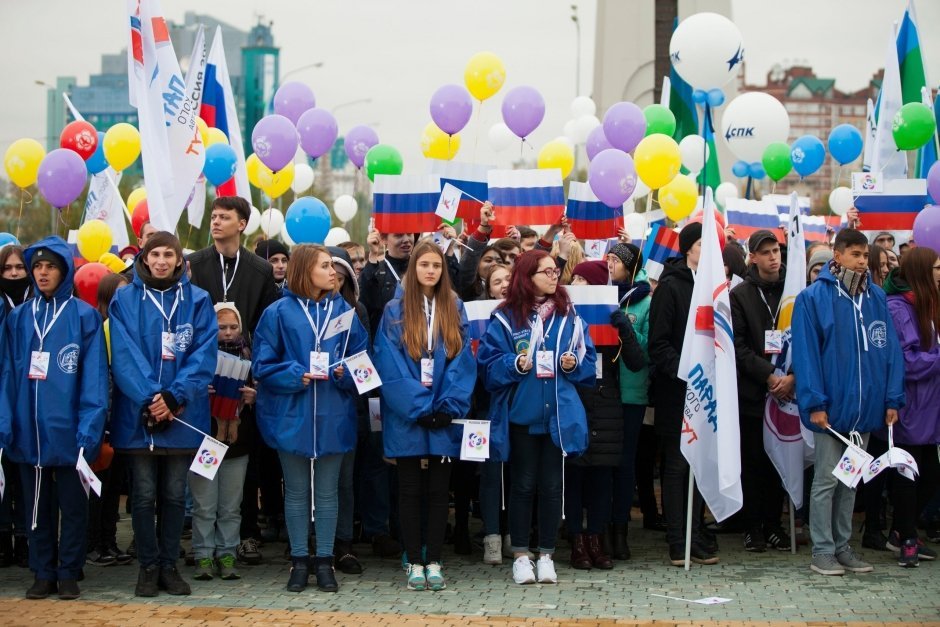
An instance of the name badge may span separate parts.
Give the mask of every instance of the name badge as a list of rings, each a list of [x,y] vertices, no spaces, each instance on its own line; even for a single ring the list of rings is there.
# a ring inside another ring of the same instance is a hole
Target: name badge
[[[161,332],[161,355],[163,360],[171,361],[176,359],[175,352],[175,342],[176,340],[175,333],[169,332]]]
[[[433,384],[434,358],[423,358],[420,365],[421,371],[421,383],[426,387],[431,387]]]
[[[554,351],[547,351],[541,350],[536,352],[536,374],[537,378],[555,378],[555,368]]]
[[[599,354],[596,363],[596,379],[601,380],[603,377],[603,361]]]
[[[29,380],[46,380],[48,372],[50,353],[43,351],[32,351],[28,374]]]
[[[783,346],[783,332],[779,330],[766,330],[764,333],[765,337],[764,350],[765,354],[778,354],[782,352]]]
[[[310,351],[310,372],[313,379],[320,380],[324,380],[328,379],[329,355],[327,352]]]

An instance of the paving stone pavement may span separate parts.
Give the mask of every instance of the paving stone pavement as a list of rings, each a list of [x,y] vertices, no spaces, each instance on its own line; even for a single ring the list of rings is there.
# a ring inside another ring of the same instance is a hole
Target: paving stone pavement
[[[24,601],[23,594],[33,578],[27,570],[14,567],[0,570],[0,625],[67,624],[149,625],[153,624],[284,625],[298,624],[597,625],[699,625],[714,624],[747,625],[789,624],[804,625],[884,624],[890,622],[940,625],[940,562],[926,562],[916,569],[898,568],[892,553],[863,550],[862,555],[876,566],[874,574],[823,577],[808,570],[810,551],[803,545],[797,555],[772,551],[760,555],[744,552],[740,534],[719,535],[721,562],[715,566],[692,565],[690,572],[668,565],[663,534],[635,527],[629,531],[633,560],[618,563],[612,571],[575,571],[566,564],[567,544],[561,543],[557,557],[558,585],[513,585],[509,559],[501,566],[483,565],[479,551],[471,556],[456,556],[445,548],[446,591],[407,592],[398,561],[373,558],[369,546],[356,544],[366,571],[360,576],[337,574],[341,590],[335,594],[318,592],[314,586],[299,595],[285,591],[288,564],[283,558],[285,543],[269,543],[264,546],[265,561],[260,566],[242,566],[240,581],[192,581],[192,569],[179,565],[194,591],[190,597],[162,596],[145,600],[132,596],[138,566],[85,567],[81,601]],[[716,596],[733,599],[729,603],[706,606],[653,595],[694,599]],[[119,540],[126,545],[130,532],[129,516],[119,522]]]

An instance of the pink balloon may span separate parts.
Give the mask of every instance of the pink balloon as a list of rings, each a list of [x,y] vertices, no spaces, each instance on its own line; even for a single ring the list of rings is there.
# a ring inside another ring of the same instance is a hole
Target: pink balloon
[[[37,185],[40,192],[49,204],[60,209],[67,206],[79,196],[84,188],[87,177],[87,169],[84,161],[78,153],[68,149],[59,148],[51,151],[43,159],[39,167]]]
[[[603,126],[599,125],[592,130],[589,134],[586,141],[586,149],[589,161],[593,160],[597,154],[613,147],[605,136]]]
[[[524,139],[532,133],[543,120],[545,113],[545,105],[543,97],[535,88],[527,86],[519,86],[509,91],[504,98],[501,110],[504,122],[516,136]]]
[[[263,163],[274,172],[281,170],[293,160],[298,146],[298,135],[293,123],[287,118],[278,114],[272,114],[264,117],[256,124],[252,132],[252,147],[254,152]]]
[[[626,152],[633,151],[646,134],[646,120],[642,110],[632,102],[618,102],[610,107],[603,118],[603,126],[605,137],[613,147]]]
[[[441,86],[433,95],[430,102],[430,113],[433,121],[440,129],[449,135],[454,135],[464,128],[472,116],[472,101],[470,95],[464,87],[453,84]]]
[[[313,158],[317,158],[328,152],[335,143],[338,133],[338,125],[333,115],[326,110],[314,108],[308,110],[301,115],[296,125],[299,136],[301,147],[307,155]]]
[[[298,82],[291,81],[283,84],[277,90],[274,97],[274,112],[287,118],[295,125],[303,113],[315,107],[316,103],[313,91],[305,84]]]
[[[628,153],[615,149],[608,149],[601,152],[590,162],[588,174],[588,182],[592,190],[599,200],[609,207],[614,208],[619,207],[630,198],[637,183],[637,177],[633,160]]]
[[[913,227],[913,238],[917,245],[930,248],[939,253],[940,253],[940,205],[928,205],[918,213],[915,219]]]

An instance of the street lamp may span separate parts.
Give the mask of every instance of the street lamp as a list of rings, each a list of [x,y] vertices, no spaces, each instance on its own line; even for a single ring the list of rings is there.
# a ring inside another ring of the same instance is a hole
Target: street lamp
[[[331,112],[335,117],[337,112],[341,109],[360,104],[369,104],[373,101],[371,97],[367,98],[363,98],[355,100],[342,103],[336,106],[332,107]]]
[[[573,14],[569,17],[576,27],[576,84],[575,97],[580,96],[580,77],[581,55],[581,41],[580,24],[577,11],[578,7],[574,4],[570,5]]]
[[[312,69],[320,69],[324,64],[323,60],[318,62],[309,64],[294,69],[284,74],[279,80],[279,84],[282,84],[285,79],[291,75],[298,73],[305,70]]]

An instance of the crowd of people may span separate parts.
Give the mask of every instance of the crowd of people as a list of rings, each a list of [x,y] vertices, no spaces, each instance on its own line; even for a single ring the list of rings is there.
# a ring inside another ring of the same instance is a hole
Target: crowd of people
[[[353,541],[367,539],[377,557],[401,559],[408,590],[445,589],[444,544],[465,555],[479,545],[485,565],[510,561],[515,584],[557,583],[555,557],[559,532],[567,536],[572,569],[608,569],[631,557],[628,528],[636,495],[644,528],[665,532],[671,564],[685,563],[687,507],[692,506],[691,560],[706,566],[720,561],[715,525],[706,523],[701,495],[687,499],[689,465],[680,450],[686,387],[679,365],[702,243],[702,222],[690,221],[679,232],[679,255],[667,261],[657,281],[647,276],[641,251],[623,230],[602,261],[585,259],[580,243],[563,218],[540,236],[527,226],[508,227],[505,238],[492,238],[497,209],[486,202],[472,231],[442,225],[440,240],[409,233],[369,233],[365,244],[285,246],[276,240],[260,240],[252,253],[241,244],[251,208],[239,197],[219,197],[211,206],[211,246],[185,256],[177,236],[143,225],[137,246],[124,251],[128,269],[100,281],[97,310],[73,295],[75,266],[70,246],[57,236],[0,250],[0,290],[4,294],[0,404],[0,445],[7,484],[0,511],[0,566],[28,566],[35,577],[26,598],[78,599],[85,566],[139,565],[136,596],[190,595],[188,580],[239,579],[239,565],[261,563],[263,543],[286,539],[290,592],[307,589],[312,574],[320,591],[338,591],[335,571],[362,573]],[[807,471],[807,500],[799,515],[810,527],[813,570],[825,576],[873,570],[850,545],[856,492],[832,474],[849,440],[878,458],[891,440],[917,459],[916,481],[892,468],[865,485],[865,547],[896,552],[902,567],[937,557],[917,536],[923,524],[931,541],[940,539],[936,444],[940,443],[940,259],[931,249],[903,244],[899,255],[889,233],[870,244],[861,232],[847,227],[832,242],[807,248],[807,286],[797,298],[792,317],[792,369],[781,373],[772,361],[781,348],[777,325],[786,273],[782,233],[760,230],[740,244],[729,232],[723,254],[729,282],[738,373],[738,402],[740,435],[744,507],[738,518],[746,551],[789,550],[793,541],[781,523],[787,495],[762,443],[767,398],[797,401],[805,429],[814,433],[815,469]],[[609,319],[618,344],[596,346],[565,285],[617,286],[619,305]],[[250,376],[239,384],[234,415],[215,411],[213,381],[220,358],[251,361]],[[486,461],[459,459],[467,418],[489,421]],[[228,446],[212,479],[190,468],[207,435]],[[500,300],[478,345],[471,340],[465,302]],[[366,353],[383,385],[362,395],[346,359]],[[116,533],[122,494],[126,494],[134,533],[130,548],[118,547]],[[101,482],[99,496],[87,486],[93,470]],[[470,518],[482,519],[482,532],[471,536]],[[184,577],[177,566],[184,556],[194,570]],[[192,548],[187,556],[180,539],[190,533]],[[884,493],[894,514],[886,526]],[[654,488],[658,468],[662,499]]]

